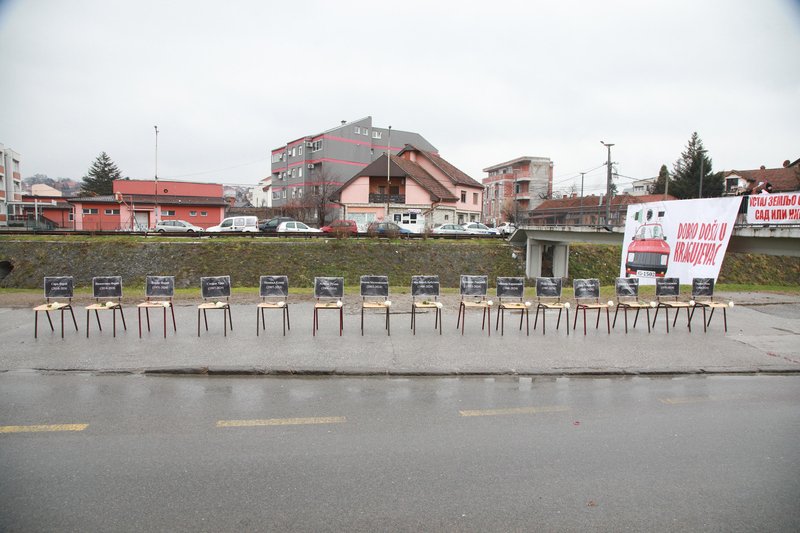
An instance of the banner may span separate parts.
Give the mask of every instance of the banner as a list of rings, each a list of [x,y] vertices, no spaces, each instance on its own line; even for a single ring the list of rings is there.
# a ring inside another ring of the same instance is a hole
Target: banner
[[[774,194],[762,194],[745,197],[747,204],[747,224],[800,224],[800,192],[792,192],[794,193]]]
[[[620,277],[639,277],[642,283],[652,285],[657,277],[680,278],[681,284],[689,284],[694,277],[717,278],[734,225],[742,197],[715,198],[657,202],[630,205],[627,212],[620,271]]]

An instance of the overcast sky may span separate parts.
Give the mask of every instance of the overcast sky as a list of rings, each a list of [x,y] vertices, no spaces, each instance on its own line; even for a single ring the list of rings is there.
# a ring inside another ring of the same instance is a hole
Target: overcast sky
[[[552,158],[557,189],[579,181],[578,173],[599,167],[607,157],[600,140],[615,144],[611,155],[621,175],[638,178],[655,176],[663,163],[671,169],[694,130],[699,133],[716,170],[782,166],[783,160],[800,158],[800,0],[528,1],[405,0],[401,2],[356,1],[58,0],[0,0],[0,142],[21,154],[21,175],[81,178],[101,150],[107,152],[127,177],[150,180],[155,172],[154,125],[158,125],[158,177],[252,185],[269,173],[270,148],[371,114],[375,126],[418,132],[436,146],[444,158],[480,181],[483,168],[524,155]],[[587,193],[604,187],[604,169],[587,173]],[[621,177],[620,190],[631,182]]]

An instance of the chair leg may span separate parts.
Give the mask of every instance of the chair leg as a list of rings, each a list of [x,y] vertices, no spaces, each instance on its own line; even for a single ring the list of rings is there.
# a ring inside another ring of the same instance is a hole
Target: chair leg
[[[256,311],[256,330],[257,338],[259,335],[259,328],[260,330],[259,321],[259,314],[261,314],[261,318],[263,319],[263,309],[259,309],[257,306]]]

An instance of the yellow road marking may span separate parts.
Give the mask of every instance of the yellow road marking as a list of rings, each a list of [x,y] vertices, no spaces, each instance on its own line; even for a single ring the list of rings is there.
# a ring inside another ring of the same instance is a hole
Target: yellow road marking
[[[71,431],[82,431],[88,427],[88,424],[56,424],[52,425],[38,425],[16,426],[0,426],[0,433],[14,433],[37,432],[48,432]]]
[[[286,418],[264,419],[238,420],[221,420],[216,422],[216,427],[220,428],[227,427],[248,427],[271,426],[296,425],[323,424],[329,424],[342,423],[346,422],[346,417],[311,417],[309,418]]]
[[[495,409],[475,410],[463,410],[459,411],[460,416],[468,417],[479,416],[494,416],[505,415],[528,414],[532,414],[569,411],[571,409],[566,406],[543,406],[541,407],[530,407],[508,408]]]

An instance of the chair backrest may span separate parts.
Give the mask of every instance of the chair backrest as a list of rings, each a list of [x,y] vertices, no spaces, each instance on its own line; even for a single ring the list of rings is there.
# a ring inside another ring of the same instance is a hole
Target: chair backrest
[[[418,298],[438,300],[440,292],[440,284],[438,276],[422,275],[416,275],[411,277],[411,286],[412,302]]]
[[[663,299],[668,299],[677,300],[680,295],[680,278],[656,278],[656,297],[659,301]]]
[[[339,300],[343,298],[344,286],[344,281],[343,277],[314,277],[314,296],[317,300],[324,299],[335,299]]]
[[[201,277],[201,295],[203,299],[218,299],[223,298],[227,301],[231,295],[231,280],[230,276],[214,276],[210,277]]]
[[[563,280],[559,277],[538,277],[536,280],[536,296],[539,301],[546,300],[561,302]]]
[[[695,300],[713,301],[713,297],[715,281],[714,278],[693,278],[692,283],[692,298]]]
[[[460,275],[460,291],[461,299],[473,297],[481,300],[485,299],[488,291],[488,276],[474,275]]]
[[[627,278],[616,278],[615,285],[615,294],[618,302],[638,302],[639,294],[639,278],[635,277]]]
[[[501,303],[504,299],[509,300],[513,299],[522,301],[524,299],[525,283],[525,278],[521,277],[496,277],[496,296]]]
[[[389,291],[389,287],[388,276],[365,275],[360,277],[360,293],[362,300],[366,300],[368,298],[381,298],[384,300],[388,299]]]
[[[147,300],[155,299],[172,301],[174,296],[175,280],[174,276],[146,276],[145,294]]]
[[[288,298],[288,276],[282,275],[276,276],[260,276],[259,281],[259,296],[265,301],[271,298],[284,300]]]
[[[58,277],[44,277],[44,294],[45,298],[48,303],[52,300],[57,299],[66,299],[70,302],[74,295],[74,280],[72,276],[62,276]]]
[[[600,293],[600,283],[599,279],[594,278],[590,279],[574,279],[573,281],[574,297],[576,302],[587,301],[592,301],[595,303],[599,303]]]
[[[122,295],[122,282],[120,276],[101,276],[92,278],[92,284],[93,296],[96,300],[105,299],[115,299],[120,302]]]

